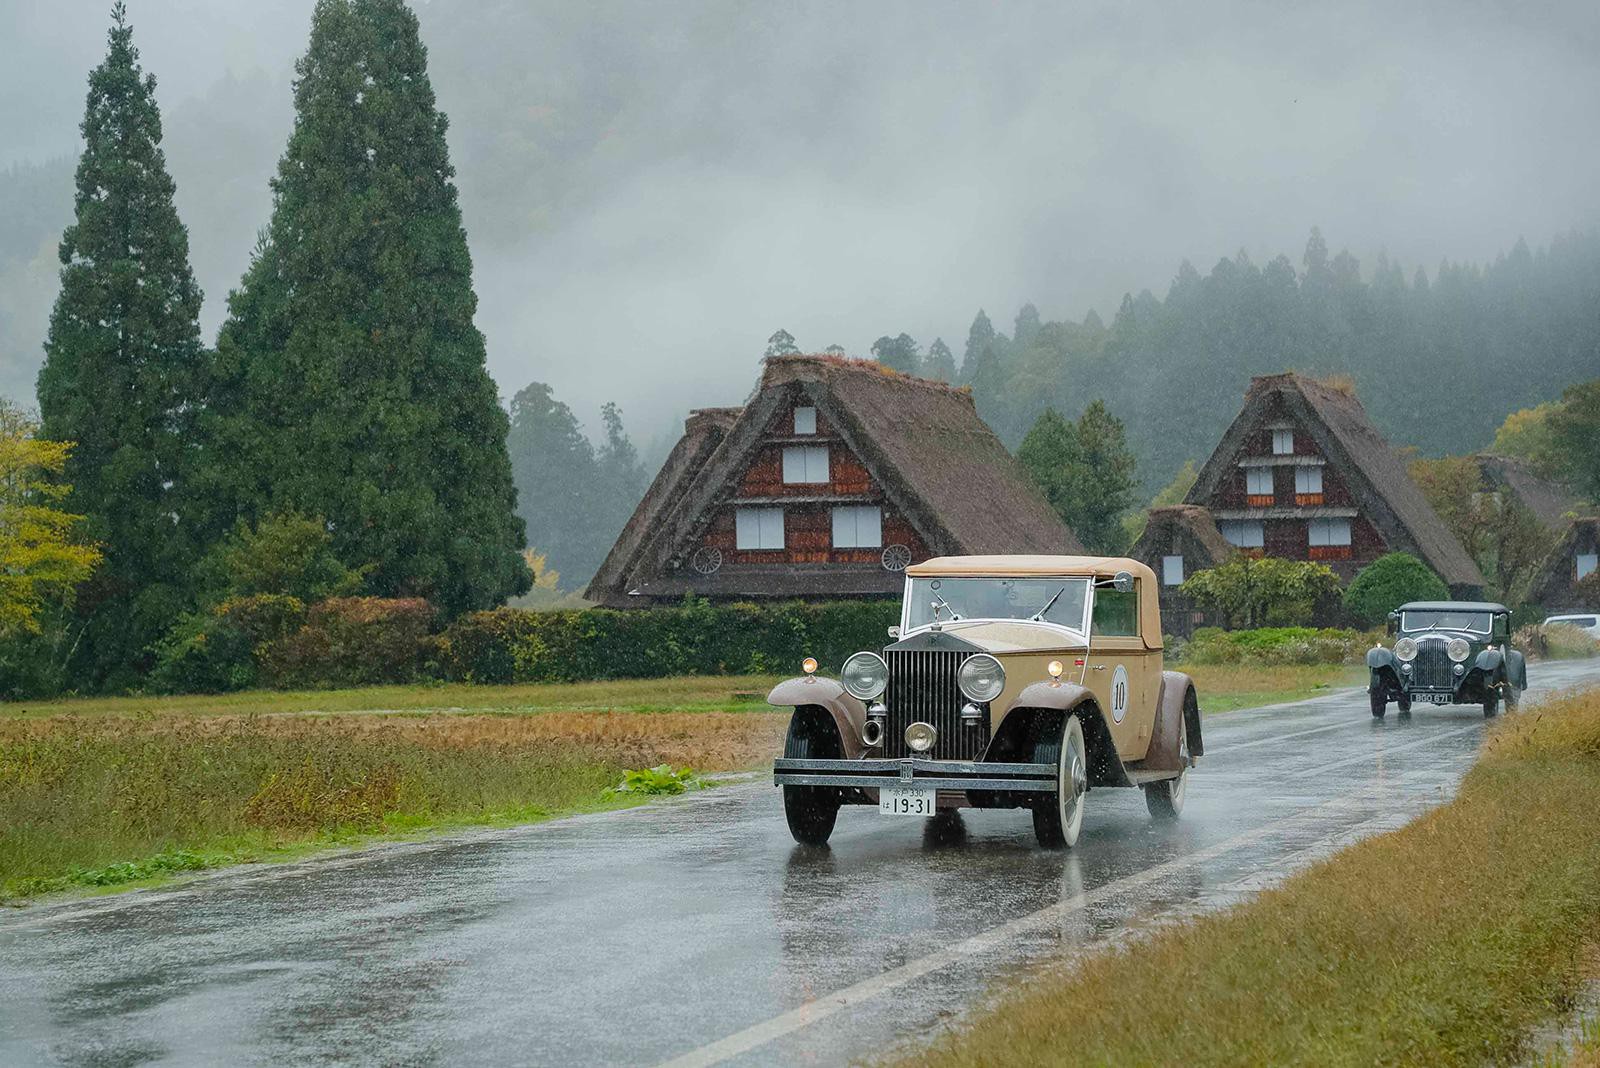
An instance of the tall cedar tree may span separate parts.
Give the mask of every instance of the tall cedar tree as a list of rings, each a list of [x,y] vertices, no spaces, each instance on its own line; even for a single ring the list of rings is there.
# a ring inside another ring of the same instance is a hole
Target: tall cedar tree
[[[1092,402],[1076,424],[1066,419],[1049,407],[1036,420],[1017,451],[1017,458],[1047,500],[1091,552],[1110,554],[1125,549],[1126,534],[1121,521],[1133,501],[1135,461],[1127,445],[1121,422],[1109,414],[1102,401]]]
[[[429,597],[447,616],[497,603],[530,587],[506,443],[508,422],[485,366],[485,341],[475,325],[471,265],[445,140],[447,118],[436,108],[415,16],[401,0],[318,0],[307,53],[297,64],[295,127],[273,183],[272,221],[239,290],[230,295],[230,315],[220,334],[207,415],[216,496],[227,504],[212,520],[216,531],[286,509],[326,518],[339,556],[349,567],[367,567],[371,593]]]
[[[187,524],[174,521],[184,513],[185,460],[195,376],[203,357],[197,321],[203,299],[189,266],[187,233],[174,207],[174,184],[166,169],[154,77],[142,73],[123,3],[113,6],[107,58],[90,74],[81,154],[76,173],[75,218],[60,241],[61,290],[53,309],[37,388],[45,440],[74,443],[61,476],[73,489],[64,506],[87,517],[84,534],[103,545],[106,564],[77,600],[83,631],[73,669],[83,683],[121,685],[134,681],[151,645],[186,605],[189,568],[197,554]]]

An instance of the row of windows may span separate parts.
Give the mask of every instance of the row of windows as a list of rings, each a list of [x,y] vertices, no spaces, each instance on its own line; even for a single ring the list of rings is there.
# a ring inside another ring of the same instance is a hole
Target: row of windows
[[[1251,467],[1246,469],[1246,492],[1252,496],[1272,496],[1274,492],[1274,469],[1270,467]],[[1300,495],[1319,494],[1323,493],[1323,468],[1319,466],[1302,466],[1295,469],[1295,494]]]
[[[880,506],[842,505],[832,508],[832,545],[836,548],[878,548],[882,546],[882,512]],[[784,509],[774,507],[741,507],[736,509],[736,548],[740,550],[781,550],[785,548]]]
[[[1313,519],[1308,522],[1308,544],[1313,547],[1326,546],[1347,546],[1351,544],[1351,521],[1347,518]],[[1229,543],[1240,548],[1264,548],[1264,520],[1225,520],[1219,523],[1219,530]]]

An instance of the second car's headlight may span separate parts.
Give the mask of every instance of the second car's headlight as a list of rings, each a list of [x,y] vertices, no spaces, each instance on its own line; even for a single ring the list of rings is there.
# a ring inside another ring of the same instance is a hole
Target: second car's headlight
[[[1470,653],[1470,644],[1465,640],[1458,637],[1450,640],[1446,648],[1447,654],[1451,660],[1457,663],[1464,662]]]
[[[1395,642],[1393,649],[1395,657],[1402,661],[1411,661],[1416,658],[1418,651],[1418,645],[1414,639],[1407,637],[1402,637]]]
[[[958,672],[958,683],[963,694],[971,700],[978,702],[989,702],[998,697],[1004,688],[1005,680],[1005,671],[997,659],[987,654],[977,654],[965,660]]]
[[[841,673],[841,682],[848,693],[862,701],[873,701],[884,693],[888,683],[888,669],[884,660],[875,653],[865,651],[854,654],[847,659]]]

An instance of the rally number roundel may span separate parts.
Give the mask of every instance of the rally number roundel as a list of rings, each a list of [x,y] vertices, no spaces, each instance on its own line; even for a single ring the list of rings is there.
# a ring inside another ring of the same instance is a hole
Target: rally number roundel
[[[1116,668],[1113,676],[1111,690],[1111,705],[1112,717],[1115,723],[1120,724],[1123,720],[1127,712],[1129,700],[1129,679],[1125,667],[1119,664]]]

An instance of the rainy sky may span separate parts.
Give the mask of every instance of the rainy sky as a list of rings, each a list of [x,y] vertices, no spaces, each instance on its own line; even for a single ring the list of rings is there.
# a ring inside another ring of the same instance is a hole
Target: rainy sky
[[[618,399],[643,446],[661,438],[689,406],[738,402],[750,390],[765,337],[782,325],[810,351],[835,342],[863,355],[879,334],[942,335],[957,353],[979,305],[1006,331],[1018,305],[1031,299],[1046,318],[1080,318],[1092,307],[1109,319],[1124,291],[1164,290],[1185,257],[1202,270],[1243,248],[1260,263],[1283,251],[1297,262],[1311,225],[1369,265],[1380,249],[1407,266],[1490,259],[1524,235],[1532,245],[1600,221],[1600,4],[1347,4],[697,3],[434,0],[418,3],[436,93],[447,114],[493,373],[506,396],[533,379],[549,381],[592,430],[600,402]],[[204,332],[211,339],[269,208],[266,182],[290,128],[292,62],[304,48],[312,0],[128,0],[137,43],[159,86],[169,158],[206,303]],[[103,56],[108,0],[0,0],[0,169],[62,160],[75,151],[87,70]],[[31,381],[53,288],[47,256],[0,247],[10,259],[12,334],[36,340],[4,354],[6,381]],[[56,197],[10,198],[0,212],[49,217],[57,234],[70,209],[70,187]]]

